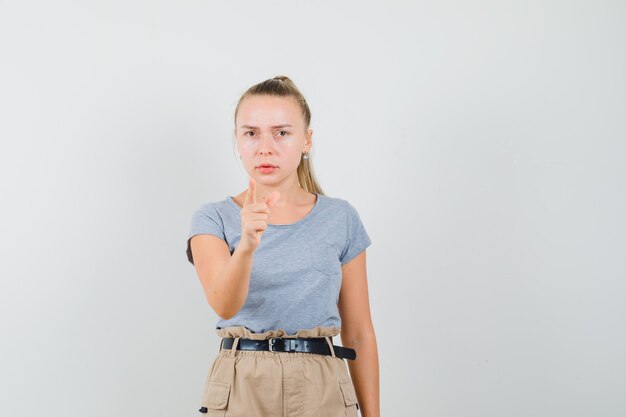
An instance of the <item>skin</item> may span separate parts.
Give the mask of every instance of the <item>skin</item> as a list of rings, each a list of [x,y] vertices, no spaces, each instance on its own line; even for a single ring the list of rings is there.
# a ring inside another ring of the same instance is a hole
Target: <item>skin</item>
[[[209,301],[221,317],[231,317],[242,307],[247,295],[251,265],[254,251],[259,244],[268,224],[289,224],[303,218],[314,207],[316,196],[300,187],[297,177],[297,168],[303,152],[309,152],[312,146],[312,129],[306,129],[299,104],[292,97],[250,96],[241,102],[236,121],[237,148],[249,177],[248,188],[233,198],[242,208],[242,237],[237,248],[231,257],[223,240],[211,235],[198,235],[192,239],[192,251],[197,255],[196,267]],[[357,351],[357,359],[347,361],[363,417],[380,417],[379,388],[379,368],[376,338],[370,312],[366,266],[366,250],[342,266],[342,285],[337,307],[342,321],[341,334],[342,345],[353,348]],[[263,174],[256,167],[262,163],[270,163],[279,167],[270,174]],[[287,124],[292,127],[272,127]]]
[[[342,283],[338,303],[338,310],[342,321],[341,334],[342,345],[353,348],[357,351],[357,359],[347,361],[360,407],[361,415],[365,417],[380,417],[379,372],[379,366],[377,342],[370,311],[366,266],[366,249],[342,266]]]
[[[242,206],[247,207],[246,200],[250,199],[248,190],[252,190],[252,200],[258,194],[261,201],[267,200],[271,221],[277,224],[294,222],[304,217],[316,201],[298,185],[297,169],[302,153],[309,152],[312,146],[312,129],[306,130],[299,105],[294,98],[267,96],[251,96],[242,101],[237,117],[236,143],[245,168],[250,176],[250,188],[239,194],[237,199],[244,199]],[[338,307],[342,322],[341,337],[342,343],[359,351],[356,360],[347,361],[363,417],[380,417],[379,390],[379,368],[376,338],[370,312],[366,266],[366,250],[342,267],[342,286],[339,298]],[[255,167],[264,161],[280,167],[271,174],[261,174]],[[271,128],[288,123],[294,127]],[[262,213],[267,207],[257,206]],[[244,127],[253,125],[256,129]],[[254,207],[252,202],[249,207]]]
[[[255,180],[257,201],[274,203],[270,212],[271,224],[282,224],[291,223],[305,216],[315,203],[316,196],[302,189],[298,182],[297,169],[303,153],[309,152],[312,146],[313,129],[306,129],[299,105],[295,99],[290,97],[260,96],[250,96],[241,101],[236,121],[236,144],[244,167],[250,178]],[[269,163],[279,166],[271,174],[262,174],[257,167],[263,163]],[[244,207],[246,189],[233,198],[239,205]],[[272,126],[291,125],[283,127]]]

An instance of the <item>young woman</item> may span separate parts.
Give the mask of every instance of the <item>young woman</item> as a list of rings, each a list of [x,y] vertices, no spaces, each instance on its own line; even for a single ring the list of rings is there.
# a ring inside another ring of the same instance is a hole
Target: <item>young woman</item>
[[[369,309],[365,249],[372,243],[356,210],[347,200],[324,196],[313,174],[309,152],[312,146],[311,114],[304,97],[288,77],[280,76],[254,85],[241,96],[235,111],[235,138],[240,157],[250,178],[247,190],[221,201],[205,203],[193,214],[187,246],[187,259],[194,265],[208,301],[219,317],[215,331],[223,339],[207,376],[199,411],[203,416],[258,417],[356,417],[359,408],[363,417],[379,417],[379,377],[377,345]],[[340,334],[344,346],[335,345],[332,337]]]

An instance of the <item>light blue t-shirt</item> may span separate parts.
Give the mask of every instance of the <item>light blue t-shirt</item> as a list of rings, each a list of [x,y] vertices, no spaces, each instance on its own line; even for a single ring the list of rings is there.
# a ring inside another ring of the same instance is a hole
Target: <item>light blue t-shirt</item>
[[[268,224],[254,253],[247,298],[242,308],[229,320],[219,319],[216,325],[218,329],[230,326],[242,326],[255,333],[281,329],[291,335],[302,329],[310,329],[316,326],[342,327],[337,305],[342,279],[341,265],[345,264],[369,246],[371,242],[357,211],[350,203],[343,199],[317,194],[317,199],[313,208],[303,219],[291,224]],[[187,242],[187,259],[194,264],[189,241],[196,234],[211,234],[222,238],[228,245],[232,255],[241,238],[241,207],[228,195],[224,201],[203,204],[193,215]]]

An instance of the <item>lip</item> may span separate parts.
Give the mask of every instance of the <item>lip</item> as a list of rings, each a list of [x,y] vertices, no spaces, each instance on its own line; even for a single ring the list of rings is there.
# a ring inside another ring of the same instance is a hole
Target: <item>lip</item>
[[[258,165],[257,168],[274,168],[278,167],[276,165],[268,164],[260,164],[262,165]]]
[[[265,174],[270,174],[274,172],[277,168],[278,167],[272,166],[261,166],[257,167],[257,169],[260,173]]]

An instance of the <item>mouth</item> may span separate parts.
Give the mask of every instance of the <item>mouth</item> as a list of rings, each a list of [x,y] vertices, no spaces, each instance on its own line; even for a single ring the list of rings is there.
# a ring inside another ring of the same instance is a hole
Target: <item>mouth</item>
[[[261,164],[263,165],[259,165],[256,169],[262,174],[271,174],[275,172],[275,171],[278,167],[271,164]]]

